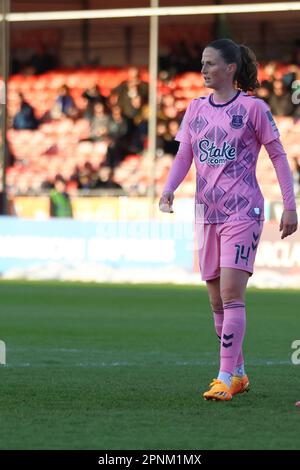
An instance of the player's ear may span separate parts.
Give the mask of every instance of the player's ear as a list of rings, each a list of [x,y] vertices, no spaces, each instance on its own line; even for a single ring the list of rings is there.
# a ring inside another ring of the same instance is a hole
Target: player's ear
[[[229,74],[231,74],[235,75],[237,68],[237,64],[233,63],[227,65],[227,70]]]

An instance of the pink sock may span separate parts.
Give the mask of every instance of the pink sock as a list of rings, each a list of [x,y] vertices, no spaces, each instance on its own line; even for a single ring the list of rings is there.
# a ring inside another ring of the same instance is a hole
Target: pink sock
[[[236,365],[242,356],[242,345],[245,332],[246,322],[245,304],[240,301],[232,301],[232,302],[224,304],[224,316],[222,332],[221,351],[221,356],[220,371],[230,373],[228,374],[233,374]]]
[[[213,313],[215,330],[217,335],[219,339],[219,341],[221,341],[222,329],[223,326],[224,314],[223,310],[214,310]],[[241,348],[237,361],[236,368],[241,366],[244,365],[244,359],[242,350]]]

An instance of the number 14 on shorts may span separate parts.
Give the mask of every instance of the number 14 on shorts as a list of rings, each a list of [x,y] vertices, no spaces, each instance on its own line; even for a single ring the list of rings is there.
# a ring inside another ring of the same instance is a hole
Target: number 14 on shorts
[[[250,246],[246,247],[245,245],[235,244],[236,251],[235,264],[238,264],[240,259],[245,260],[246,267],[248,265],[250,250]]]

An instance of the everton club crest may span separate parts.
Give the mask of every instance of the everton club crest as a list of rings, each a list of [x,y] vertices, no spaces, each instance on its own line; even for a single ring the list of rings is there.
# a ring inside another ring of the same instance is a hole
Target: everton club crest
[[[237,129],[241,128],[243,125],[243,116],[241,115],[234,115],[233,114],[232,119],[230,124],[232,128]]]

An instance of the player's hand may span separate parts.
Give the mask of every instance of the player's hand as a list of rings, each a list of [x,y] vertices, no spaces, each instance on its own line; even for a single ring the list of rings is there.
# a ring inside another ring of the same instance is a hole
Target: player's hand
[[[174,193],[170,191],[166,191],[168,192],[164,192],[161,197],[159,203],[159,209],[163,212],[170,213],[174,213],[172,205],[174,200]]]
[[[296,209],[292,211],[284,210],[282,215],[280,224],[279,231],[282,231],[281,238],[282,239],[294,233],[297,230],[298,222]]]

